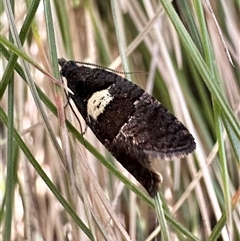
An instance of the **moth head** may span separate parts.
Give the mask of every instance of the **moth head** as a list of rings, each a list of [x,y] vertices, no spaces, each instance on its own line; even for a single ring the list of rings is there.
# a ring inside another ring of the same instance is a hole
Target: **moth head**
[[[77,67],[76,63],[73,61],[67,61],[63,58],[59,58],[61,59],[58,59],[58,62],[61,67],[61,74],[62,76],[67,78],[72,71]]]

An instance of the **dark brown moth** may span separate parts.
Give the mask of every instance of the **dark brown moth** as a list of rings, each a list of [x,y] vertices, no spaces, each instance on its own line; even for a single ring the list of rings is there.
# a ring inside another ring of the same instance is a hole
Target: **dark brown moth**
[[[86,67],[79,63],[74,61],[67,61],[64,59],[59,59],[59,64],[61,67],[61,75],[67,79],[67,84],[74,94],[69,94],[84,119],[95,135],[101,142],[123,166],[126,169],[137,179],[153,198],[155,196],[161,181],[161,175],[154,170],[151,165],[151,159],[170,159],[174,157],[180,158],[192,152],[196,147],[194,139],[185,126],[157,100],[142,89],[128,80],[116,74],[103,69]]]

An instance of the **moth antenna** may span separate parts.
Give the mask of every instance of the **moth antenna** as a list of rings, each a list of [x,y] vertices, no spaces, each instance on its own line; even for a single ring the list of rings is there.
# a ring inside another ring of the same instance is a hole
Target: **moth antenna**
[[[115,73],[122,74],[133,74],[137,73],[142,74],[147,74],[147,72],[141,71],[132,71],[128,72],[120,71],[109,68],[108,67],[96,64],[94,64],[86,62],[79,61],[75,61],[76,63],[89,66],[100,68],[104,70],[108,70]]]

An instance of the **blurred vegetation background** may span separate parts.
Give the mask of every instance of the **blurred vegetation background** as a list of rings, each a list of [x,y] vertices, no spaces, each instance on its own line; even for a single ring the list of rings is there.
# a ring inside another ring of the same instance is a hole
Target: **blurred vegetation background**
[[[197,147],[196,152],[181,160],[174,160],[170,162],[159,160],[159,169],[163,176],[163,183],[160,191],[170,240],[239,240],[240,207],[239,203],[240,131],[239,125],[240,109],[239,87],[240,83],[240,33],[239,16],[240,4],[239,0],[220,1],[154,0],[105,1],[23,0],[14,1],[0,0],[0,53],[0,101],[0,236],[0,240],[162,240],[153,201],[131,175],[118,163],[110,155],[96,139],[89,128],[83,138],[81,134],[86,125],[81,119],[81,127],[69,107],[62,88],[54,82],[60,79],[57,57],[63,57],[69,60],[83,61],[107,66],[115,70],[143,72],[131,74],[128,78],[152,94],[184,123],[196,139]]]

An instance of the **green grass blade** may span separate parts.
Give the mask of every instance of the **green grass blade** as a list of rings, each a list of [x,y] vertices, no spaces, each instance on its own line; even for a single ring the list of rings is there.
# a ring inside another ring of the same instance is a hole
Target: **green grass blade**
[[[60,193],[56,187],[43,170],[36,160],[33,155],[27,147],[17,131],[13,128],[13,136],[15,140],[23,152],[34,168],[41,177],[48,187],[63,206],[65,209],[84,232],[89,238],[90,240],[94,240],[94,239],[91,232],[79,218],[75,211],[72,209],[70,205],[64,198]],[[2,108],[0,106],[0,118],[5,124],[8,128],[8,119]]]
[[[178,16],[174,10],[170,2],[166,0],[160,0],[161,3],[172,22],[184,46],[195,65],[202,77],[206,85],[211,93],[213,97],[218,103],[220,110],[224,115],[224,117],[228,120],[229,124],[233,129],[236,135],[240,140],[240,128],[239,123],[234,115],[225,98],[219,89],[218,85],[216,85],[217,81],[213,77],[207,66],[193,42],[180,20]]]
[[[3,240],[5,241],[9,241],[11,240],[12,220],[12,215],[13,211],[12,211],[14,200],[14,182],[16,173],[14,173],[14,161],[13,154],[14,146],[13,137],[14,115],[14,86],[13,75],[10,79],[10,81],[8,91],[8,123],[9,129],[8,127],[7,142],[7,170],[6,191],[6,204],[4,230],[4,235]]]
[[[23,24],[19,34],[19,37],[22,44],[24,44],[25,41],[28,33],[31,26],[32,21],[37,10],[40,2],[40,0],[35,0],[37,1],[32,1]],[[5,70],[0,83],[0,99],[1,99],[9,81],[9,79],[11,75],[13,72],[16,61],[17,63],[18,55],[12,55]]]
[[[215,99],[213,99],[213,107],[215,118],[215,128],[217,136],[217,138],[219,146],[219,156],[222,169],[222,173],[223,191],[225,199],[225,208],[227,211],[228,215],[230,215],[231,209],[230,195],[230,191],[228,179],[228,172],[227,167],[225,150],[224,145],[223,132],[221,124],[222,124],[222,117],[217,103]],[[208,66],[211,71],[213,76],[215,76],[215,80],[219,78],[220,78],[218,71],[214,67],[213,63],[215,62],[215,58],[213,56],[212,47],[211,49],[210,43],[209,36],[206,25],[201,1],[197,0],[195,1],[194,1],[197,11],[196,11],[200,25],[200,32],[204,50],[204,55]]]
[[[161,228],[162,238],[162,239],[166,241],[170,241],[170,239],[167,223],[165,218],[162,202],[159,194],[157,191],[157,194],[154,199],[155,203],[155,207],[159,223]]]

